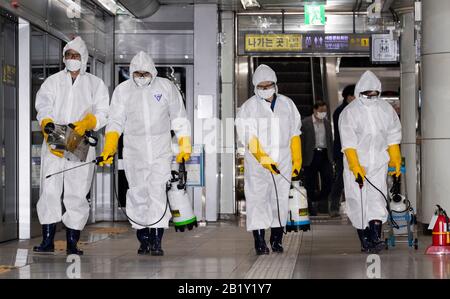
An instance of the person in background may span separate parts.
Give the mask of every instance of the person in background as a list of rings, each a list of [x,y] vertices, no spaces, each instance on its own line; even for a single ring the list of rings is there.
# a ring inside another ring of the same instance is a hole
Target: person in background
[[[339,117],[342,112],[347,106],[350,103],[355,99],[354,93],[355,85],[348,85],[343,89],[342,93],[343,101],[341,105],[337,107],[333,114],[334,136],[334,151],[333,155],[335,164],[335,179],[332,188],[331,192],[330,217],[336,217],[340,216],[339,213],[340,202],[342,194],[344,188],[343,175],[343,155],[341,151],[341,140],[338,125]]]
[[[317,212],[322,213],[328,213],[328,197],[330,193],[332,182],[333,140],[330,120],[326,119],[327,113],[327,104],[321,101],[314,104],[314,112],[312,116],[305,118],[303,125],[303,141],[302,153],[304,165],[305,187],[307,191],[308,203],[309,209],[311,216],[315,216]],[[321,180],[321,191],[317,197],[315,193],[317,185],[319,172]]]

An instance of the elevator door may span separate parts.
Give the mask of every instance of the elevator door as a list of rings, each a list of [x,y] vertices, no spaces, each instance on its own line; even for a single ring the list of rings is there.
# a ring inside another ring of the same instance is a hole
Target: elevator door
[[[18,84],[17,77],[17,40],[18,36],[17,25],[17,21],[11,16],[4,14],[0,10],[0,62],[1,66],[0,73],[0,156],[0,181],[1,185],[0,196],[0,242],[18,238],[17,195],[17,90]]]

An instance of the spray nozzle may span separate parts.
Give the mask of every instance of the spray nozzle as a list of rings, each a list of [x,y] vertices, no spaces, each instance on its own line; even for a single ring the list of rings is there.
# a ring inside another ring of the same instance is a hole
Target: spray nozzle
[[[96,159],[91,162],[94,163],[98,165],[98,164],[107,160],[114,157],[115,156],[111,155],[109,156],[105,159],[104,160],[103,156],[99,156],[95,158]]]
[[[184,157],[179,165],[179,172],[178,170],[179,178],[179,182],[177,186],[178,189],[180,190],[185,189],[187,180],[187,175]]]
[[[276,165],[272,164],[271,165],[272,170],[278,174],[280,174],[280,172],[278,168],[277,169]]]
[[[357,182],[361,190],[363,187],[363,179],[361,175],[359,173],[358,176],[356,180],[354,181]]]
[[[392,195],[392,200],[397,203],[401,201],[402,199],[402,198],[400,194],[400,187],[401,189],[400,183],[400,179],[398,176],[394,175],[393,178],[393,184],[391,190],[390,188],[390,192]]]

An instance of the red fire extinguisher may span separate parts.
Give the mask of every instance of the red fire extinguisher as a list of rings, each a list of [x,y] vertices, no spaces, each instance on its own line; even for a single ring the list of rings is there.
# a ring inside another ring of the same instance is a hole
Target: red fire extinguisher
[[[449,229],[449,219],[447,215],[445,210],[443,210],[438,204],[437,206],[438,209],[437,214],[437,219],[433,229],[432,236],[432,244],[435,246],[449,246],[450,244],[450,233],[448,227]]]
[[[432,237],[432,243],[427,249],[425,253],[433,255],[450,255],[450,240],[449,223],[449,219],[445,211],[437,204],[437,210],[435,214],[437,218],[433,228]]]

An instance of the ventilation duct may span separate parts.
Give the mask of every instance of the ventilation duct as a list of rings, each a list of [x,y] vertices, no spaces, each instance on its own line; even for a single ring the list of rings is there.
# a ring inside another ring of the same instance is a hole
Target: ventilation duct
[[[159,8],[160,4],[158,0],[118,0],[118,2],[122,5],[131,13],[137,18],[142,19],[140,18],[145,18],[149,17],[155,13]]]

